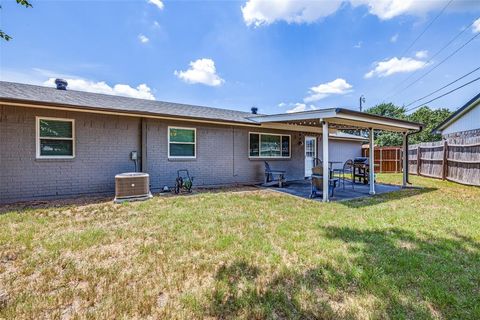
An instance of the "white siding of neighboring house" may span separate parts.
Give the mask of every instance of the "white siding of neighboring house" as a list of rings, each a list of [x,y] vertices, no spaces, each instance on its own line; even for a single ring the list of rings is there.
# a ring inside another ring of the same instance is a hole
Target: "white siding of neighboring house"
[[[480,103],[479,103],[471,109],[466,113],[464,114],[454,122],[447,127],[442,131],[442,135],[446,135],[457,132],[469,131],[470,130],[480,129]]]
[[[347,160],[362,156],[362,141],[339,140],[333,139],[329,139],[329,161],[339,161],[343,163]],[[322,159],[322,141],[320,136],[318,143],[318,158]],[[335,168],[339,168],[342,166],[336,163]]]

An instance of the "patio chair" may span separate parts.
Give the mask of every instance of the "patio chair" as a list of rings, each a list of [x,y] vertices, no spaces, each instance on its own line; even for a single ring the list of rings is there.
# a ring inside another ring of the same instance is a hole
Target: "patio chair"
[[[317,166],[313,168],[312,167],[311,184],[311,191],[310,198],[314,198],[318,195],[323,193],[323,181],[324,177],[323,172],[323,167],[321,166]],[[337,186],[337,184],[339,180],[338,178],[329,178],[329,184],[328,182],[329,187],[330,197],[333,197],[334,193],[334,190]]]
[[[286,171],[278,170],[272,170],[269,164],[265,160],[265,175],[264,186],[272,186],[278,184],[279,187],[282,188],[284,183],[286,182],[285,177]]]
[[[343,188],[345,191],[345,180],[346,182],[345,176],[348,175],[350,176],[349,179],[352,183],[352,189],[354,189],[353,174],[354,174],[353,169],[354,171],[354,162],[352,159],[348,159],[344,164],[342,168],[340,169],[333,169],[334,175],[334,177],[336,173],[338,177],[339,177],[343,184]]]
[[[313,158],[313,167],[320,166],[322,166],[323,163],[321,159],[317,158]]]

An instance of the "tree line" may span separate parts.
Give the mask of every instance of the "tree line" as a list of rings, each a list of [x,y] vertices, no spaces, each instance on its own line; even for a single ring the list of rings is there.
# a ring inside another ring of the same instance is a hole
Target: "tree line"
[[[408,114],[406,108],[402,106],[397,106],[392,103],[382,103],[366,110],[367,113],[415,122],[424,124],[424,128],[420,133],[410,136],[409,141],[410,144],[415,144],[423,142],[431,142],[441,140],[441,135],[433,133],[431,131],[452,114],[451,111],[445,108],[433,109],[427,106],[423,106],[412,113]],[[401,134],[397,133],[380,131],[375,136],[375,144],[379,146],[401,146],[403,139]]]

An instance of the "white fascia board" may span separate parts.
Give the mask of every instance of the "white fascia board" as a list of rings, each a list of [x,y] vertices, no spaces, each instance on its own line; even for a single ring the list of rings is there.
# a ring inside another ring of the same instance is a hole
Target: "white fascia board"
[[[383,129],[386,127],[392,127],[396,129],[414,130],[418,130],[421,128],[419,125],[403,123],[399,123],[394,120],[384,119],[377,119],[379,118],[372,119],[371,117],[358,115],[347,114],[343,114],[339,113],[336,118],[348,120],[357,122],[367,123],[371,125],[371,127],[376,128]]]

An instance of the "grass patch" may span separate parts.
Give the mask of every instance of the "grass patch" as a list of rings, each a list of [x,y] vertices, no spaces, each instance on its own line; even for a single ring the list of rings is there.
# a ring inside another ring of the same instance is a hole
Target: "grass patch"
[[[404,190],[371,198],[328,204],[304,200],[278,193],[255,189],[200,193],[192,196],[158,197],[146,202],[115,205],[109,201],[25,208],[8,207],[0,216],[0,318],[149,318],[217,318],[370,319],[374,318],[427,319],[480,319],[480,189],[437,180],[413,177],[413,182],[425,189]],[[379,175],[381,182],[394,183],[400,181],[400,175]]]

